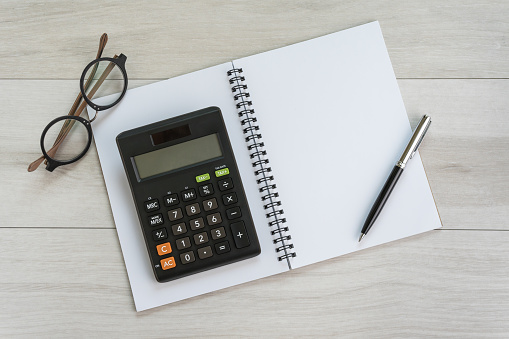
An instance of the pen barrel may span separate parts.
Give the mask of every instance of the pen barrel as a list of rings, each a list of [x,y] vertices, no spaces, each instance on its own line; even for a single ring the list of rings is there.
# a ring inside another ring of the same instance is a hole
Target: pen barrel
[[[404,169],[395,165],[384,185],[376,200],[367,217],[364,225],[362,229],[361,233],[366,234],[372,226],[378,217],[401,175]]]

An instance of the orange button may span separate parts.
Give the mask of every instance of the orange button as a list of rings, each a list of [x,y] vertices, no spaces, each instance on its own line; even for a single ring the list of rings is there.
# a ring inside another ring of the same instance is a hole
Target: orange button
[[[176,265],[174,258],[175,257],[168,257],[170,258],[163,259],[160,261],[162,269],[165,270],[170,269],[175,267]]]
[[[162,256],[168,254],[172,252],[171,246],[169,242],[165,243],[162,244],[158,245],[157,246],[157,250],[159,255]]]

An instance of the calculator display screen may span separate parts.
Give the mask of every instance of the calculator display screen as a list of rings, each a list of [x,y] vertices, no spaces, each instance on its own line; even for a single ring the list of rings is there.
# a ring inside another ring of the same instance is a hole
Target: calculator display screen
[[[217,134],[211,134],[206,136],[198,138],[185,142],[146,153],[133,157],[136,168],[140,179],[144,179],[152,176],[188,166],[208,160],[223,156]]]

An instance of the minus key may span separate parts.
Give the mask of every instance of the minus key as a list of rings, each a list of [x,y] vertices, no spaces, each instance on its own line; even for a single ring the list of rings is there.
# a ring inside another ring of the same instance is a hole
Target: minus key
[[[226,210],[227,219],[232,220],[238,218],[240,218],[242,215],[240,208],[241,207],[234,207]]]

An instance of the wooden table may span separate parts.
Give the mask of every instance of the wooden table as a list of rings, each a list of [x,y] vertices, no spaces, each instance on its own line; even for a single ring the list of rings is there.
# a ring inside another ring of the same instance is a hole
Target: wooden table
[[[509,2],[492,0],[376,2],[368,1],[252,1],[150,2],[144,5],[135,1],[23,2],[3,0],[0,15],[0,113],[1,187],[0,208],[0,337],[162,337],[249,336],[272,337],[321,336],[348,337],[474,337],[509,338]],[[52,118],[66,114],[77,93],[82,68],[94,57],[100,33],[107,32],[110,38],[104,55],[122,52],[127,55],[131,88],[165,79],[235,59],[366,23],[375,20],[380,22],[412,127],[423,113],[431,114],[434,122],[420,152],[443,223],[442,229],[278,275],[136,314],[95,147],[82,160],[51,173],[41,169],[29,174],[26,166],[40,155],[39,140],[42,129]]]

